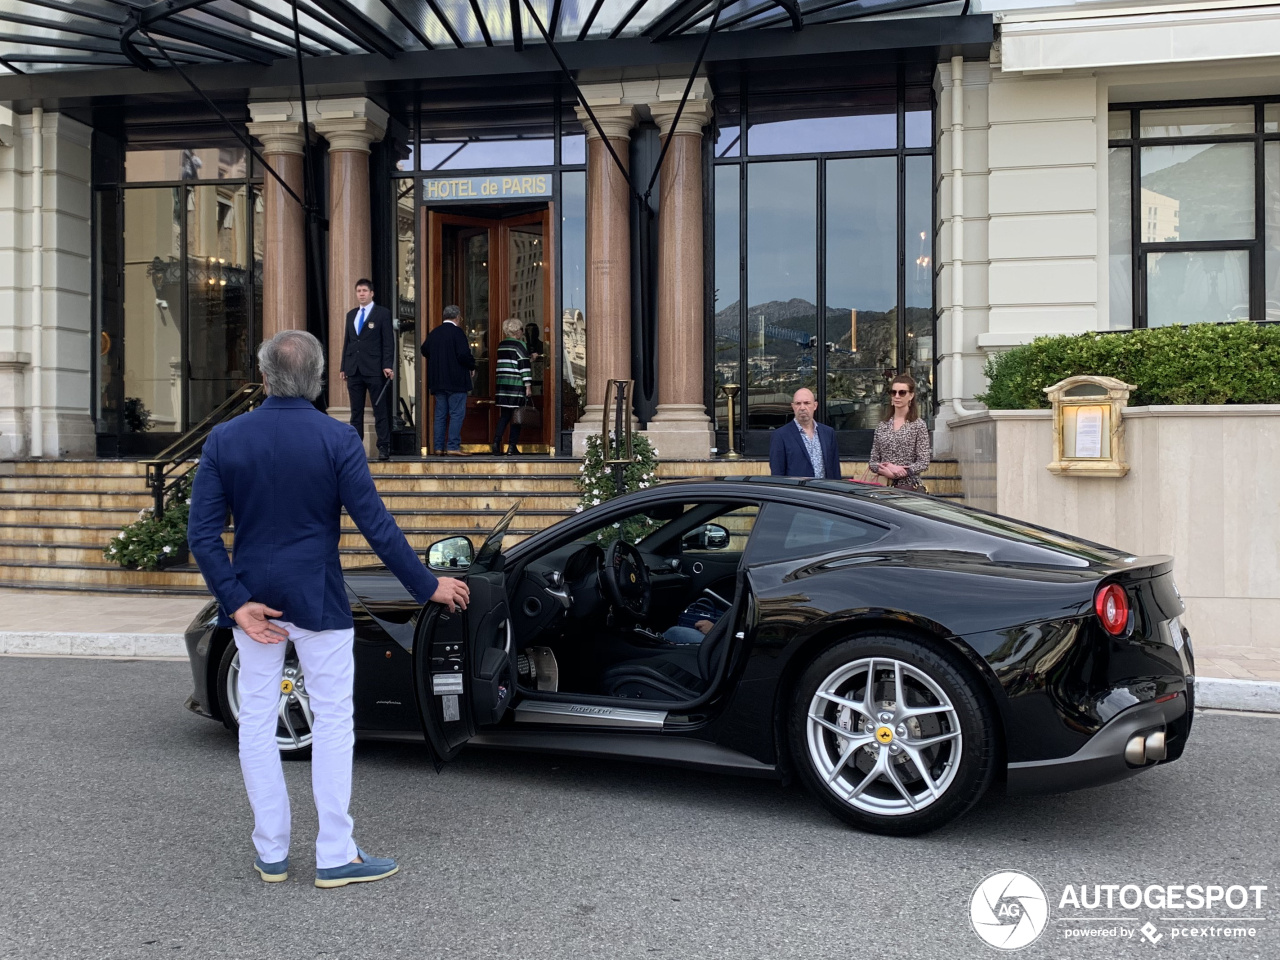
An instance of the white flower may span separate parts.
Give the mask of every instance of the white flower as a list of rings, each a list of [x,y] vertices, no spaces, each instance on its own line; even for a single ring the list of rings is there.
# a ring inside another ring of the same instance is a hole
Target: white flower
[[[620,523],[615,522],[613,525],[614,528],[618,528],[620,527]]]
[[[598,499],[593,499],[591,505],[598,505],[601,501],[597,498]]]
[[[117,536],[117,538],[121,540],[125,540],[126,539],[126,535],[122,530]]]
[[[583,506],[579,505],[575,508],[575,512],[582,512],[583,508]]]
[[[167,544],[163,549],[163,553],[167,554],[171,553],[173,548]]]

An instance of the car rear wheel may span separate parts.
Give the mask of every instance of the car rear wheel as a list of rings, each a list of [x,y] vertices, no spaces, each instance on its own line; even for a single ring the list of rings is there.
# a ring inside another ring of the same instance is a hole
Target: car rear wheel
[[[313,717],[302,671],[296,652],[291,642],[286,653],[279,700],[276,741],[283,758],[303,759],[309,756],[312,742]],[[218,676],[218,694],[223,716],[231,729],[237,729],[240,704],[238,681],[240,665],[238,650],[233,642],[226,645],[220,661]]]
[[[946,657],[914,638],[879,634],[842,641],[821,653],[803,673],[797,686],[788,728],[791,754],[807,787],[837,816],[862,830],[891,835],[912,835],[934,829],[963,814],[982,796],[992,777],[996,750],[993,718],[964,673]]]

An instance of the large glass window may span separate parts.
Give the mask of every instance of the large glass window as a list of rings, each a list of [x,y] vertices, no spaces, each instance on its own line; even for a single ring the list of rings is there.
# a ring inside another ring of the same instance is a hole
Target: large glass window
[[[561,191],[562,309],[561,326],[562,348],[562,430],[571,430],[584,413],[586,401],[586,172],[574,171],[563,173]]]
[[[1280,162],[1280,127],[1273,119],[1280,114],[1280,104],[1252,101],[1222,104],[1130,105],[1113,109],[1109,116],[1110,327],[1142,327],[1249,319],[1280,319],[1280,265],[1277,261],[1276,212],[1280,170],[1269,169]]]
[[[842,450],[851,455],[869,450],[871,432],[883,415],[886,384],[898,372],[909,371],[918,380],[923,413],[931,419],[934,373],[934,187],[932,99],[929,87],[906,66],[844,91],[753,91],[754,78],[717,99],[714,160],[714,330],[708,338],[716,392],[717,429],[725,430],[726,405],[717,388],[728,382],[742,383],[743,450],[754,455],[768,449],[768,430],[788,422],[793,391],[805,386],[816,393],[820,419],[840,431]]]
[[[259,187],[248,175],[246,151],[235,146],[125,152],[123,189],[109,187],[97,193],[99,296],[98,430],[101,434],[132,438],[116,450],[134,454],[158,451],[167,436],[187,430],[253,376],[253,353],[262,297],[263,205]]]

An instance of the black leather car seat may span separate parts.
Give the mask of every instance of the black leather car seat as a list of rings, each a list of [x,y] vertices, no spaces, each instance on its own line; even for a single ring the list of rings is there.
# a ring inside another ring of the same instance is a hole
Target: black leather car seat
[[[695,699],[706,691],[718,668],[727,646],[726,642],[736,620],[735,609],[731,609],[716,623],[696,649],[680,647],[650,657],[616,664],[603,672],[601,684],[604,695],[618,698],[682,702]]]

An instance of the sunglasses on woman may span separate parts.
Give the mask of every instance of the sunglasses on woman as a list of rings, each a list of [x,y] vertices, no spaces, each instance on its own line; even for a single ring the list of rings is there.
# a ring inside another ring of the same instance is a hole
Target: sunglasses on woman
[[[906,389],[891,389],[891,395],[896,397],[899,396],[909,396],[911,393],[911,391]]]

